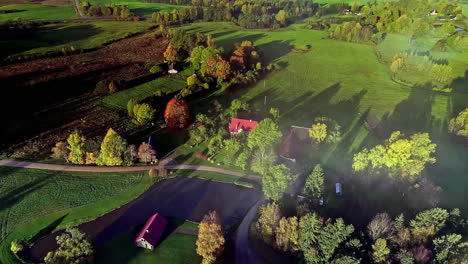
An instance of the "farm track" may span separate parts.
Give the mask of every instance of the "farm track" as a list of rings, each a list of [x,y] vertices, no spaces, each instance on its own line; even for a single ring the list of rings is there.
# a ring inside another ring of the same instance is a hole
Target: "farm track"
[[[214,172],[225,174],[261,183],[261,177],[256,175],[250,175],[215,167],[196,165],[179,164],[175,165],[155,165],[149,166],[127,167],[108,167],[86,166],[62,165],[47,164],[41,163],[28,162],[4,160],[0,160],[0,166],[23,168],[58,171],[77,172],[94,172],[98,173],[117,172],[130,172],[147,171],[151,169],[158,169],[161,167],[171,170],[190,170]]]

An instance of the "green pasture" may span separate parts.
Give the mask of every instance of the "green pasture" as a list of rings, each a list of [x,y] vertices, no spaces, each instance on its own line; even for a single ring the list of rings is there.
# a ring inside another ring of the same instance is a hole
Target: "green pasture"
[[[183,234],[173,234],[161,241],[159,245],[154,250],[150,250],[136,247],[131,236],[125,233],[117,236],[101,248],[98,249],[96,255],[96,263],[113,263],[144,264],[148,263],[169,264],[185,264],[198,263],[202,260],[200,258],[196,253],[196,236]]]
[[[76,225],[96,218],[136,198],[150,186],[152,182],[145,172],[137,173],[72,173],[27,169],[0,167],[0,221],[0,263],[17,263],[18,261],[9,250],[11,241],[15,239],[28,239],[35,240],[53,231]]]
[[[89,2],[93,4],[107,4],[126,5],[130,8],[131,12],[132,12],[139,16],[147,17],[151,17],[153,12],[160,12],[164,11],[167,12],[171,12],[175,9],[181,9],[186,7],[186,6],[166,4],[162,3],[148,3],[136,0],[123,1],[117,0],[90,0]],[[85,0],[81,0],[82,3]]]
[[[271,106],[280,109],[280,129],[286,129],[291,125],[310,127],[315,117],[324,116],[333,118],[342,126],[343,140],[337,145],[325,147],[319,151],[311,149],[311,162],[323,164],[334,169],[342,175],[352,175],[351,166],[353,154],[366,146],[381,144],[392,131],[400,130],[408,135],[419,132],[429,132],[433,141],[440,147],[437,153],[438,163],[427,170],[430,179],[441,186],[447,195],[443,200],[442,205],[462,208],[466,215],[468,211],[464,187],[468,182],[466,175],[466,165],[467,153],[447,132],[447,123],[455,114],[468,106],[468,94],[456,93],[441,93],[404,86],[392,81],[389,66],[379,61],[375,51],[379,51],[389,59],[394,53],[409,48],[404,37],[390,35],[388,39],[377,47],[370,45],[351,43],[327,39],[324,32],[303,29],[302,25],[294,25],[277,31],[259,30],[243,30],[229,23],[199,23],[184,27],[190,31],[211,34],[217,39],[218,44],[228,50],[235,43],[247,39],[251,40],[260,48],[268,62],[274,61],[284,66],[283,70],[271,73],[252,87],[239,89],[228,94],[223,91],[212,94],[209,99],[216,99],[228,106],[233,98],[242,98],[252,106],[254,114],[260,119],[268,115]],[[439,52],[433,55],[445,59],[454,67],[455,82],[466,87],[468,66],[466,62],[466,54],[446,53]],[[383,129],[380,134],[366,127],[365,118],[369,115],[375,116]],[[293,53],[292,48],[311,44],[311,50],[306,53]],[[205,98],[192,103],[201,112],[206,110]],[[431,47],[432,42],[422,39],[420,50]],[[444,169],[449,169],[451,173],[444,173]],[[372,190],[367,194],[372,196]]]
[[[18,18],[29,20],[45,20],[66,19],[70,19],[77,18],[76,13],[73,6],[54,6],[35,4],[15,4],[13,5],[0,6],[0,10],[10,10],[13,12],[7,13],[0,13],[0,22],[1,22]]]
[[[114,108],[123,110],[127,109],[127,104],[130,99],[134,99],[138,101],[144,100],[145,98],[153,96],[155,93],[160,91],[166,94],[175,92],[181,89],[186,85],[185,81],[179,79],[165,78],[159,78],[128,89],[123,90],[113,94],[107,96],[103,98],[102,102],[107,106]]]
[[[4,57],[12,55],[28,55],[41,53],[45,53],[53,51],[59,51],[63,48],[69,50],[72,46],[75,50],[84,49],[91,49],[107,43],[121,39],[135,33],[142,32],[155,25],[149,22],[125,22],[103,21],[101,22],[96,22],[49,24],[41,27],[36,31],[29,33],[8,34],[8,37],[0,39],[0,56]]]

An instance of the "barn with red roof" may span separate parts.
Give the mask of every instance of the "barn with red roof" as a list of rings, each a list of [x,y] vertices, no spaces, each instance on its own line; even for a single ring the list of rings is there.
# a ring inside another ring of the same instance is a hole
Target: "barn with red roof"
[[[158,242],[162,235],[167,224],[167,220],[162,216],[158,212],[149,218],[135,240],[136,246],[148,249],[153,249]]]
[[[248,132],[252,131],[257,125],[259,123],[256,121],[248,120],[244,119],[232,118],[232,119],[229,126],[229,131],[232,135],[233,134],[239,133],[243,131]]]

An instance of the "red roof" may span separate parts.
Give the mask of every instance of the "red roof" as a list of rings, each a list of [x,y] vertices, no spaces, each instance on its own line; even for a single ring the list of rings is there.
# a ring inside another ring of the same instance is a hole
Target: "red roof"
[[[259,123],[256,121],[241,119],[233,118],[229,126],[229,131],[232,133],[238,133],[242,131],[246,131],[249,132],[253,130],[256,126]]]
[[[162,216],[157,213],[156,213],[149,218],[135,240],[135,242],[143,238],[145,240],[152,245],[155,246],[159,240],[167,224],[167,220]]]

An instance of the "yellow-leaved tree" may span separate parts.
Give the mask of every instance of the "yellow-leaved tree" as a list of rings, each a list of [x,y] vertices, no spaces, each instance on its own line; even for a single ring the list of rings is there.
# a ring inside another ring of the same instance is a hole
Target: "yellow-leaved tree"
[[[216,211],[211,211],[205,215],[201,223],[200,222],[198,237],[196,242],[197,248],[196,250],[198,255],[202,256],[203,260],[202,261],[203,264],[210,264],[215,262],[218,257],[222,254],[224,247],[225,240],[224,237],[220,219]]]
[[[96,161],[96,165],[117,166],[122,165],[124,161],[124,154],[127,145],[126,141],[111,128],[110,128],[107,133],[101,145],[101,149],[98,157]]]
[[[318,144],[322,143],[326,138],[327,134],[327,125],[323,123],[315,123],[309,131],[309,136]]]

